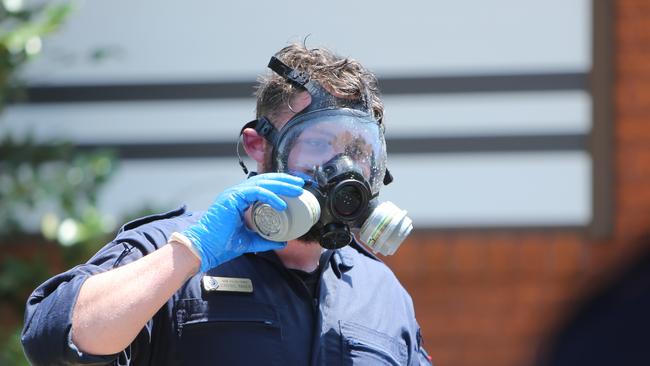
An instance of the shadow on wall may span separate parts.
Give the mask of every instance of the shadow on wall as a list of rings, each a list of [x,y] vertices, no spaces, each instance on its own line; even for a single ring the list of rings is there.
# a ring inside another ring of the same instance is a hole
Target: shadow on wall
[[[650,231],[640,239],[639,248],[643,248],[640,255],[602,288],[586,299],[576,310],[568,320],[555,334],[548,343],[544,353],[537,364],[538,366],[615,365],[650,365]]]

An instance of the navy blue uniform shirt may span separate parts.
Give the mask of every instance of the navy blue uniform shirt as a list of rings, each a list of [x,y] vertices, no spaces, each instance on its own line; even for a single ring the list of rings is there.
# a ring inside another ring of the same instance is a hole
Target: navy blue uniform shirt
[[[51,278],[36,289],[28,298],[22,340],[26,356],[35,365],[311,365],[410,365],[429,364],[428,356],[422,347],[419,327],[416,321],[411,298],[386,266],[360,246],[354,245],[323,253],[319,266],[320,280],[317,289],[318,299],[312,297],[302,280],[294,273],[284,267],[274,251],[243,255],[205,273],[199,273],[186,282],[167,302],[146,325],[127,349],[115,355],[93,355],[81,352],[73,343],[70,336],[72,310],[82,284],[88,277],[134,261],[166,244],[171,233],[181,231],[198,220],[200,214],[188,212],[182,208],[165,214],[149,216],[126,224],[115,239],[84,264]],[[204,276],[251,280],[253,292],[214,291],[203,283]]]

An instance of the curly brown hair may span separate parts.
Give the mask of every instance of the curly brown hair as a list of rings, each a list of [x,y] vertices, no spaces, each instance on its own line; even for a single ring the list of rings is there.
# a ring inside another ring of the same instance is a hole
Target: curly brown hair
[[[376,76],[365,68],[357,60],[341,57],[324,48],[318,48],[308,49],[305,45],[294,43],[280,50],[275,56],[290,67],[308,74],[310,78],[316,80],[327,90],[338,97],[359,100],[369,99],[374,118],[381,123],[384,115],[384,108],[380,93]],[[294,95],[300,91],[277,74],[272,72],[259,76],[255,94],[257,98],[256,112],[257,118],[264,116],[274,119],[275,113],[285,107]]]

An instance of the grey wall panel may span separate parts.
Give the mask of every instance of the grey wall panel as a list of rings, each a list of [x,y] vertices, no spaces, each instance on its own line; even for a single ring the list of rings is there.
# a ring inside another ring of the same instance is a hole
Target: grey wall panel
[[[328,2],[280,1],[270,2],[246,1],[140,1],[114,0],[110,1],[80,1],[78,10],[60,33],[44,43],[45,55],[29,71],[29,78],[39,82],[119,82],[177,80],[248,80],[263,71],[270,55],[290,41],[298,41],[311,33],[309,44],[330,47],[360,60],[381,75],[463,74],[544,71],[588,71],[591,66],[591,10],[589,0],[550,0],[541,2],[533,0],[453,1],[410,1],[390,2],[333,0]],[[87,55],[98,46],[112,52],[114,57],[98,63],[89,61]]]
[[[263,71],[270,55],[280,47],[312,33],[307,45],[327,46],[358,59],[382,76],[425,78],[429,76],[518,75],[555,73],[576,79],[580,85],[518,92],[498,90],[482,93],[448,90],[406,94],[392,93],[385,98],[389,138],[408,143],[408,139],[489,136],[559,136],[578,142],[557,151],[526,152],[527,148],[481,154],[471,147],[456,154],[415,151],[390,156],[390,168],[396,178],[395,184],[387,187],[384,196],[412,213],[416,227],[517,226],[588,225],[592,217],[592,158],[583,141],[592,131],[592,98],[583,82],[592,68],[591,1],[536,0],[374,2],[370,1],[305,3],[294,0],[275,2],[214,2],[193,0],[174,2],[116,0],[109,2],[83,1],[63,30],[45,42],[43,55],[27,70],[26,77],[33,85],[109,84],[218,82],[235,81],[241,86]],[[213,142],[226,144],[235,139],[242,123],[253,118],[254,100],[244,99],[97,102],[11,105],[0,121],[0,135],[8,130],[22,134],[32,131],[43,142],[63,138],[87,145]],[[102,194],[100,208],[116,217],[152,201],[164,209],[185,201],[194,209],[205,209],[219,192],[243,178],[234,158],[212,158],[160,159],[153,154],[149,160],[132,159],[122,161],[118,172]],[[111,58],[91,63],[86,56],[97,47],[111,51]]]

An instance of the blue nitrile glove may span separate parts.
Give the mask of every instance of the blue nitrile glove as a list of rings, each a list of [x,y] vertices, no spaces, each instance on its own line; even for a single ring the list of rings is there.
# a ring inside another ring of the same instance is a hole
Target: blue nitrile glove
[[[283,173],[267,173],[254,176],[239,184],[228,189],[218,196],[215,201],[197,223],[182,232],[192,243],[194,247],[200,255],[202,273],[208,270],[248,252],[259,252],[286,247],[286,242],[275,242],[267,240],[247,228],[244,219],[244,214],[248,207],[257,201],[263,202],[280,211],[286,209],[286,204],[278,195],[296,197],[302,194],[304,179]]]

